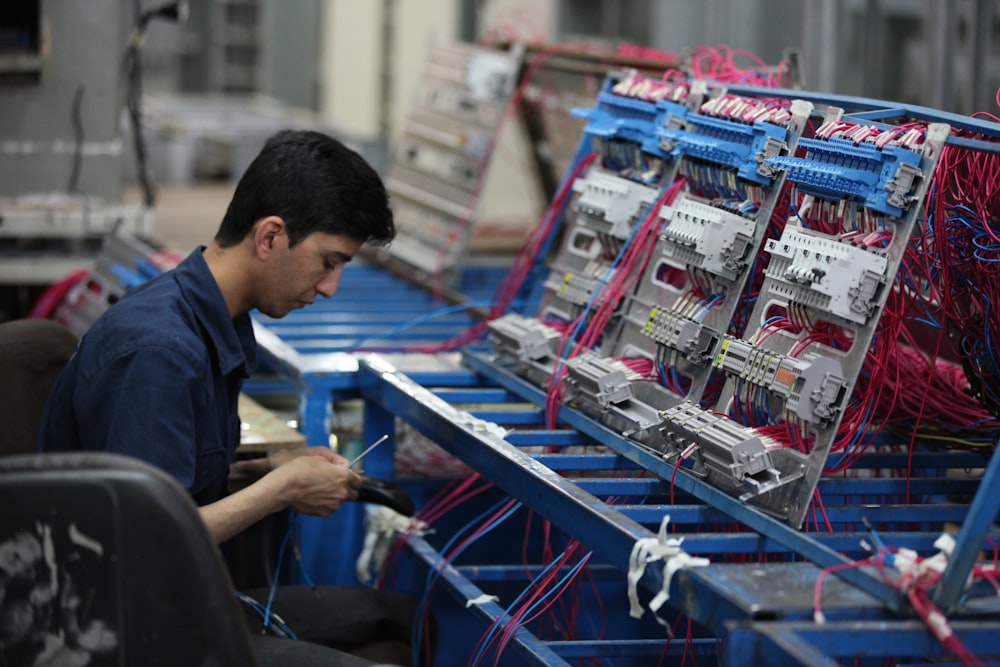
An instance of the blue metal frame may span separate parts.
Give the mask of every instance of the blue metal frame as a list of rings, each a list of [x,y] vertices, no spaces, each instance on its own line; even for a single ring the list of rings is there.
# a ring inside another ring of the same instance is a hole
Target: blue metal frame
[[[811,621],[811,592],[821,569],[850,561],[840,551],[853,551],[853,559],[862,557],[859,541],[870,536],[859,527],[830,534],[804,534],[712,489],[682,468],[674,480],[678,504],[611,504],[602,497],[663,498],[673,471],[655,456],[575,411],[563,407],[559,417],[575,431],[514,431],[508,439],[500,436],[492,425],[446,401],[443,396],[479,404],[500,401],[498,409],[484,408],[485,415],[513,415],[512,394],[537,405],[543,398],[537,388],[492,366],[482,356],[465,354],[465,362],[478,372],[485,387],[478,395],[475,389],[434,391],[415,383],[379,358],[363,361],[359,370],[364,398],[386,418],[402,418],[506,491],[592,549],[600,560],[626,572],[628,555],[636,540],[651,537],[663,514],[670,514],[689,553],[721,555],[754,553],[784,554],[788,562],[763,565],[714,565],[678,572],[672,583],[669,603],[724,639],[726,664],[747,664],[733,657],[736,647],[747,645],[764,656],[780,655],[794,662],[772,664],[835,664],[828,654],[841,658],[847,650],[875,655],[942,655],[922,624],[905,620],[909,610],[897,591],[882,582],[876,574],[856,569],[843,571],[823,584],[823,609],[830,626],[815,626]],[[884,542],[929,553],[945,522],[960,521],[968,508],[949,504],[858,507],[848,504],[827,510],[839,525],[857,525],[862,519],[919,524],[918,529],[882,532]],[[836,632],[860,617],[923,634],[920,642],[901,645],[919,647],[918,653],[902,651],[898,640],[867,632],[847,648],[845,635]],[[830,480],[826,480],[836,492],[884,497],[899,492],[894,480]],[[765,593],[746,584],[762,568],[771,580],[780,575],[782,591],[795,591],[778,605]],[[522,447],[547,448],[555,443],[585,445],[580,435],[588,436],[593,454],[524,454]],[[700,533],[702,524],[730,521],[752,529],[747,533]],[[658,591],[663,582],[659,572],[649,568],[640,583],[648,592]],[[614,475],[572,478],[556,472],[560,470],[603,470]],[[973,633],[977,645],[1000,653],[1000,641]],[[919,465],[947,463],[948,453],[928,454]],[[513,419],[526,424],[538,419],[536,407],[522,408],[530,417]],[[959,451],[952,462],[962,467],[974,459]],[[654,470],[661,479],[641,477],[642,469]],[[822,632],[827,631],[843,643],[835,650],[828,648],[836,642]],[[1000,621],[986,624],[995,632],[1000,629]],[[747,622],[755,624],[749,633],[741,630]],[[874,464],[884,464],[883,457],[871,457]],[[939,491],[932,485],[920,492]],[[372,422],[372,429],[388,427]],[[600,444],[616,452],[610,455]]]

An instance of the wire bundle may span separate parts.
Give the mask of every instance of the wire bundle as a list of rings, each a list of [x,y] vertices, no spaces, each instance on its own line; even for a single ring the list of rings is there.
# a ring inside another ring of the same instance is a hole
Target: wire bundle
[[[996,341],[1000,339],[1000,313],[997,309],[1000,297],[1000,232],[997,228],[1000,211],[1000,154],[945,145],[935,174],[926,208],[934,283],[940,303],[941,316],[957,344],[957,352],[983,405],[996,415],[1000,412],[1000,364],[995,353]],[[960,137],[983,139],[958,131]]]
[[[582,545],[575,540],[570,540],[564,551],[549,561],[541,571],[517,597],[505,608],[505,614],[494,622],[480,640],[468,665],[474,667],[483,664],[487,652],[493,647],[494,658],[493,666],[500,665],[504,654],[518,630],[540,617],[552,607],[575,581],[589,561],[592,552],[582,553]],[[576,623],[571,617],[565,624],[565,631],[569,631]],[[575,617],[576,607],[571,615]]]
[[[718,47],[701,46],[694,49],[690,58],[690,66],[692,77],[699,79],[706,79],[723,83],[736,83],[769,88],[781,87],[786,82],[782,81],[789,71],[789,63],[783,59],[773,70],[757,56],[747,51],[734,49],[724,44]],[[737,62],[737,58],[748,60],[753,64],[750,68],[741,67]]]
[[[951,628],[947,618],[930,597],[930,593],[939,582],[949,559],[949,551],[942,545],[942,550],[933,556],[925,558],[908,549],[901,549],[885,545],[876,531],[869,526],[873,555],[866,559],[832,566],[821,571],[814,586],[813,613],[817,623],[826,623],[821,606],[822,585],[827,575],[841,571],[865,567],[874,567],[883,582],[904,594],[918,617],[927,625],[928,629],[950,655],[957,657],[966,667],[979,666],[983,664],[975,654],[964,645]],[[974,564],[970,573],[971,582],[988,582],[991,596],[1000,593],[1000,584],[997,579],[998,554],[994,543],[992,563]]]
[[[702,114],[722,118],[735,120],[746,123],[765,122],[780,125],[786,125],[792,119],[791,108],[791,100],[776,98],[763,99],[740,96],[727,93],[717,97],[713,97],[702,104],[700,110]]]
[[[611,94],[653,102],[664,100],[675,102],[682,102],[687,99],[690,94],[690,83],[687,76],[677,70],[667,70],[661,80],[651,79],[634,71],[622,79],[611,88]]]

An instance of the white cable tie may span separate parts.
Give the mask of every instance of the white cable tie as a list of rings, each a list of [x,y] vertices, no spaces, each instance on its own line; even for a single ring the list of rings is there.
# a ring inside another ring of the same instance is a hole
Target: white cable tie
[[[709,565],[710,561],[706,558],[698,557],[693,557],[685,551],[679,551],[665,562],[663,570],[663,579],[661,591],[651,600],[649,606],[650,610],[656,613],[665,602],[669,600],[669,590],[670,584],[675,573],[681,570],[691,567],[703,567]]]
[[[375,547],[378,536],[373,530],[366,530],[361,551],[356,561],[356,576],[360,583],[367,584],[371,582],[372,578],[372,562],[374,558]]]
[[[943,552],[939,552],[925,559],[917,565],[917,572],[921,574],[931,571],[939,573],[943,573],[948,564],[948,556]]]
[[[935,635],[940,640],[945,640],[950,638],[953,633],[948,622],[946,617],[939,611],[931,611],[927,616],[926,621]]]
[[[464,607],[467,609],[475,605],[477,606],[489,603],[495,603],[499,602],[499,596],[484,594],[475,598],[467,599]]]
[[[370,505],[366,507],[365,526],[365,534],[361,551],[356,561],[356,575],[360,583],[371,583],[372,573],[380,571],[397,533],[423,535],[427,533],[427,525],[418,519],[407,517],[388,507]]]
[[[899,548],[894,557],[894,567],[901,573],[906,574],[914,572],[917,563],[919,558],[918,554],[913,550],[905,548]]]
[[[935,541],[933,546],[950,558],[954,550],[956,543],[954,536],[948,533],[942,533]]]
[[[666,531],[671,516],[664,515],[656,538],[643,538],[636,541],[631,552],[627,577],[630,609],[630,616],[637,619],[643,617],[644,611],[638,599],[637,584],[645,572],[647,563],[664,560],[663,587],[648,607],[655,613],[669,597],[669,586],[674,573],[679,570],[689,567],[709,565],[709,561],[704,558],[694,558],[681,549],[683,538],[667,537]],[[657,620],[661,625],[665,625],[662,619],[657,616]]]

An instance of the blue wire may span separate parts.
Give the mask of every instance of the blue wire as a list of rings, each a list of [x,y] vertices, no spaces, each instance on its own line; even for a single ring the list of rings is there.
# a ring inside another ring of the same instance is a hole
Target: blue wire
[[[286,531],[281,545],[274,575],[266,606],[265,605],[263,616],[263,625],[266,630],[268,628],[271,620],[271,609],[283,560],[285,549],[290,539],[292,528],[291,523]],[[292,639],[296,638],[292,632]]]
[[[276,615],[274,615],[274,622],[269,624],[272,632],[277,636],[290,639],[298,639],[294,632]],[[235,591],[236,597],[244,604],[257,614],[263,618],[267,612],[266,608],[253,598],[239,591]]]
[[[539,251],[531,265],[526,271],[524,284],[519,288],[518,293],[523,293],[526,285],[530,285],[529,277],[538,271],[539,266],[544,266],[544,258],[548,256],[551,245],[558,234],[572,197],[566,196],[560,208],[555,213],[554,221],[547,236],[540,240],[540,246]],[[576,172],[578,167],[590,153],[585,146],[581,146],[574,157],[573,161],[564,175],[556,192],[564,192],[570,184],[569,179]]]
[[[522,618],[530,618],[534,609],[551,596],[563,590],[565,585],[571,580],[588,561],[593,552],[591,551],[577,562],[571,569],[555,586],[551,588],[528,608]],[[503,650],[506,648],[506,644],[497,648],[494,663],[495,667],[499,664],[499,660]],[[507,611],[508,616],[510,610],[513,606],[513,602]],[[520,623],[514,626],[518,628],[524,625]],[[536,577],[535,582],[539,579]]]
[[[412,654],[413,664],[420,664],[420,645],[423,635],[423,619],[433,583],[441,576],[441,565],[444,560],[444,556],[456,541],[480,522],[500,509],[509,499],[503,498],[457,531],[452,537],[438,552],[439,556],[435,561],[428,573],[425,584],[425,592],[417,606],[416,619],[411,635]],[[452,557],[456,558],[467,548],[501,524],[522,506],[522,502],[517,502],[507,512],[481,531],[480,535]]]
[[[298,547],[298,544],[300,537],[296,537],[292,543],[294,555],[299,568],[300,573],[308,585],[313,588],[316,586],[308,571],[302,563],[301,554]],[[295,519],[296,513],[294,510],[290,512],[289,525],[289,530],[299,527]]]
[[[491,640],[494,633],[501,627],[501,623],[497,622],[492,626],[483,640],[479,650],[471,664],[475,665],[479,662]],[[532,586],[528,584],[508,606],[504,611],[504,615],[510,616],[510,611],[532,590]],[[565,552],[564,550],[560,556],[554,559],[533,579],[531,583],[538,582],[554,568],[556,567]]]

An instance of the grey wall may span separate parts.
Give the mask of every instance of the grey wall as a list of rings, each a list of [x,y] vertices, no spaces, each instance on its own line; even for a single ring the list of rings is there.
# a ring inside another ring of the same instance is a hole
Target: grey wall
[[[695,46],[724,44],[753,52],[769,63],[777,63],[784,48],[795,47],[801,56],[804,89],[895,101],[965,114],[997,110],[993,98],[1000,83],[1000,7],[995,0],[650,0],[649,45],[674,52]]]
[[[297,0],[294,4],[283,2],[264,3],[262,20],[261,92],[299,108],[314,110],[319,108],[320,65],[318,61],[320,49],[321,9],[319,0]]]
[[[41,0],[42,35],[41,70],[38,81],[0,82],[0,197],[67,192],[77,148],[78,132],[74,129],[73,110],[77,90],[82,91],[79,108],[84,142],[80,150],[79,191],[98,199],[116,201],[121,197],[123,147],[120,142],[118,107],[121,94],[119,75],[126,36],[123,0]]]

